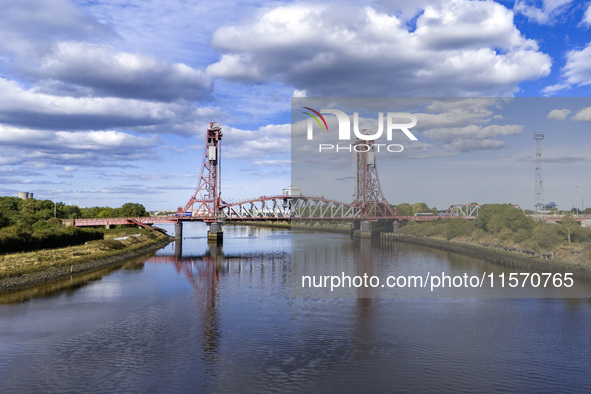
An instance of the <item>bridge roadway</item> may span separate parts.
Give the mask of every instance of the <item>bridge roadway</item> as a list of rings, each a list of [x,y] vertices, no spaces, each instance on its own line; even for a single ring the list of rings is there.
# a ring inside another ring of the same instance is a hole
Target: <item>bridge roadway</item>
[[[150,217],[116,218],[73,219],[66,219],[61,221],[66,225],[81,227],[91,227],[123,225],[139,225],[150,226],[154,224],[186,222],[212,222],[211,218],[205,217],[176,217],[152,216]],[[235,222],[258,221],[265,222],[288,221],[304,221],[313,220],[317,221],[344,220],[361,220],[361,218],[349,217],[331,217],[327,218],[317,217],[299,217],[295,218],[289,217],[267,216],[260,216],[258,217],[225,217],[224,222]],[[396,216],[377,220],[420,221],[433,221],[446,216]],[[463,217],[472,220],[477,217]]]
[[[354,204],[343,203],[321,197],[295,196],[262,196],[254,199],[232,203],[224,203],[221,209],[221,220],[227,222],[256,221],[271,222],[275,221],[302,220],[327,221],[338,220],[356,220],[379,221],[383,220],[396,221],[433,221],[442,216],[409,216],[367,217],[362,214],[360,208]],[[64,224],[78,227],[97,226],[109,226],[134,224],[145,227],[161,223],[172,223],[196,221],[205,222],[214,222],[215,218],[211,215],[182,216],[161,216],[113,218],[77,219],[62,220]],[[475,215],[471,212],[467,213],[456,213],[452,216],[451,210],[446,216],[451,217],[462,216],[467,219],[475,219]]]
[[[66,225],[80,227],[90,227],[124,225],[138,225],[144,227],[150,226],[154,224],[187,222],[209,222],[214,221],[209,217],[181,217],[159,216],[152,216],[150,217],[107,218],[81,219],[66,219],[61,221]],[[232,215],[223,217],[223,221],[230,222],[259,221],[264,222],[289,221],[305,221],[309,220],[320,221],[343,220],[368,220],[358,217],[342,216],[324,217],[302,216],[298,217],[282,216],[243,216]],[[369,221],[389,220],[404,221],[414,221],[423,222],[432,221],[442,218],[454,218],[461,217],[468,220],[474,220],[477,216],[453,216],[447,215],[439,216],[435,215],[431,216],[402,216],[369,219]],[[545,218],[547,222],[560,222],[563,218],[559,216],[553,216]],[[579,222],[591,220],[589,216],[573,218]]]
[[[454,218],[461,217],[468,220],[476,219],[480,205],[451,205],[444,215],[406,216],[402,215],[385,217],[367,217],[363,216],[360,209],[354,204],[343,203],[321,197],[293,196],[262,196],[254,199],[233,203],[224,203],[221,209],[222,221],[230,222],[253,221],[271,222],[280,221],[305,221],[309,220],[320,221],[346,220],[355,221],[363,220],[368,221],[417,221],[421,222],[432,221],[442,218]],[[146,227],[156,224],[198,221],[199,222],[214,222],[215,218],[210,215],[195,216],[161,216],[113,218],[77,219],[62,220],[64,224],[79,227],[95,226],[136,225]],[[544,217],[533,217],[538,220],[543,219],[549,222],[560,222],[563,217],[556,215],[544,215]],[[574,219],[580,222],[591,219],[588,215],[582,216],[575,215]]]

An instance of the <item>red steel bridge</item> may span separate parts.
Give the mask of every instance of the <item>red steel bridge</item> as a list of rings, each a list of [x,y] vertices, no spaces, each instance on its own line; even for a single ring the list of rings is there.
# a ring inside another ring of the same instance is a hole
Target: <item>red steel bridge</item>
[[[373,141],[356,139],[353,144],[369,145],[369,148],[361,149],[357,153],[357,174],[355,198],[350,204],[315,196],[287,195],[263,196],[238,202],[226,202],[220,198],[221,184],[221,141],[223,136],[222,127],[213,121],[207,130],[203,161],[196,190],[184,207],[179,207],[174,217],[152,217],[77,219],[66,221],[75,226],[107,226],[127,224],[134,224],[145,227],[160,223],[179,223],[185,221],[201,221],[212,224],[227,221],[271,221],[304,220],[326,221],[339,220],[366,221],[432,221],[442,217],[462,217],[474,220],[478,213],[479,205],[453,205],[443,215],[427,214],[418,214],[414,216],[400,215],[396,209],[390,205],[382,193],[377,170]]]

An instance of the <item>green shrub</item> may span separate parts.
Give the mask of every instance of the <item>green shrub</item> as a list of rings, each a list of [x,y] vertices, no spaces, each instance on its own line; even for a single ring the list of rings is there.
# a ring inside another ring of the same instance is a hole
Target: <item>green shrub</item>
[[[559,226],[555,224],[547,223],[543,223],[538,225],[534,232],[534,239],[538,246],[545,249],[551,248],[560,242]]]

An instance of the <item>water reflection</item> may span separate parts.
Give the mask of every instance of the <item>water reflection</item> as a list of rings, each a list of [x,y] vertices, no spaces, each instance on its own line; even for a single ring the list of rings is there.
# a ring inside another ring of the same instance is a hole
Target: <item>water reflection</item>
[[[591,383],[588,327],[591,320],[590,300],[390,299],[372,298],[371,289],[354,289],[354,298],[294,298],[290,290],[295,267],[345,270],[352,275],[379,275],[408,266],[424,268],[426,264],[464,270],[472,267],[470,260],[450,262],[447,253],[405,244],[384,248],[368,240],[351,240],[341,235],[255,231],[242,227],[227,230],[224,247],[211,247],[200,231],[185,239],[180,255],[173,244],[144,261],[132,263],[72,292],[72,296],[54,297],[0,307],[0,379],[3,391],[18,392],[60,391],[133,392],[202,392],[437,391],[584,391]]]
[[[123,272],[136,273],[144,269],[145,257],[131,260],[121,265],[98,270],[90,273],[74,275],[68,278],[31,288],[0,295],[0,304],[11,304],[15,303],[26,302],[36,298],[43,298],[54,297],[63,294],[67,296],[73,296],[76,292],[81,290],[95,282],[99,281],[104,277],[120,269]]]
[[[182,257],[182,242],[177,242],[174,256],[164,255],[154,256],[146,260],[146,264],[169,264],[174,265],[176,272],[185,276],[192,285],[195,293],[196,307],[200,314],[198,321],[202,322],[203,339],[202,344],[202,361],[210,367],[217,363],[217,354],[221,339],[218,315],[218,297],[220,276],[228,270],[229,259],[224,265],[223,246],[212,244],[205,255],[199,256]]]

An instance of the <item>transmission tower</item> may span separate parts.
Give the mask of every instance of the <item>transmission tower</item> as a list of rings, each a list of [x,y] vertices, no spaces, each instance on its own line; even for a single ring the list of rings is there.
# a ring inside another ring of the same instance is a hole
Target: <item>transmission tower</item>
[[[544,192],[543,188],[542,165],[542,161],[541,142],[544,138],[544,133],[534,133],[534,140],[536,140],[536,161],[535,180],[534,203],[534,211],[542,211],[544,208]]]

